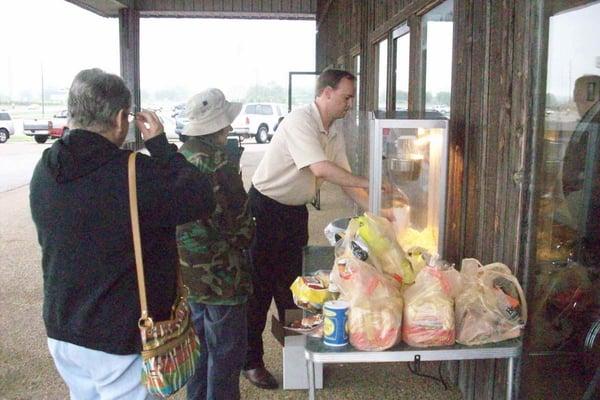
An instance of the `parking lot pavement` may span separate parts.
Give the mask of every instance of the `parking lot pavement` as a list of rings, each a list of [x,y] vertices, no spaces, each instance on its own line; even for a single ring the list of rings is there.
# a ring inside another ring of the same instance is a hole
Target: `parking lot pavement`
[[[11,141],[12,137],[8,142],[0,145],[0,193],[20,187],[29,184],[33,170],[43,151],[50,146],[51,143],[43,144],[38,144],[34,142]]]
[[[40,264],[41,256],[34,227],[29,213],[29,186],[24,186],[0,194],[0,206],[2,218],[0,220],[0,292],[0,331],[2,335],[0,342],[0,399],[60,399],[69,398],[66,388],[56,371],[47,349],[45,332],[41,315],[43,295],[42,276]]]

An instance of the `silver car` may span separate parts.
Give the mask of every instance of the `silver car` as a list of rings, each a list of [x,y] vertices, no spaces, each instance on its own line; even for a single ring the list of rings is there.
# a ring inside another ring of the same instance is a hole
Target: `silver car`
[[[4,143],[8,140],[11,135],[14,135],[14,124],[9,113],[8,112],[0,111],[0,144]]]

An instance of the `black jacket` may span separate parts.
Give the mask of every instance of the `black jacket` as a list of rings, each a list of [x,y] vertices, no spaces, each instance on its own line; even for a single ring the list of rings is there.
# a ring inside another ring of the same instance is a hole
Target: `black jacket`
[[[30,206],[43,256],[44,299],[43,314],[48,337],[113,354],[134,354],[142,349],[137,325],[140,311],[129,209],[127,167],[129,151],[121,149],[100,135],[84,130],[72,130],[68,136],[59,140],[44,152],[34,171],[30,188]],[[155,321],[168,318],[175,295],[176,279],[175,268],[178,258],[175,237],[175,226],[209,215],[215,207],[210,181],[177,152],[177,146],[168,144],[164,134],[145,142],[151,156],[138,155],[136,164],[138,200],[147,295],[150,314]]]

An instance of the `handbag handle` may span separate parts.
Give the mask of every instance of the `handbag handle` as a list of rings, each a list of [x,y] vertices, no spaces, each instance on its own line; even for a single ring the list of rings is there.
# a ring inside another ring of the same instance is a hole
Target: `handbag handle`
[[[131,223],[132,229],[136,268],[141,311],[141,315],[138,324],[140,327],[145,326],[147,321],[152,325],[153,321],[148,312],[143,262],[141,243],[141,238],[139,224],[139,219],[137,195],[136,180],[136,166],[135,164],[137,152],[133,152],[129,155],[128,162],[128,178],[129,196]],[[183,284],[179,263],[178,262],[176,267],[177,279],[177,295],[182,298],[186,297],[184,293],[185,286]]]
[[[143,261],[141,245],[141,238],[139,226],[138,204],[137,200],[136,177],[136,170],[135,165],[137,152],[133,152],[129,155],[128,162],[128,178],[129,196],[131,223],[136,266],[137,277],[141,311],[141,316],[139,321],[140,327],[145,320],[153,321],[148,314],[145,281],[143,266]]]

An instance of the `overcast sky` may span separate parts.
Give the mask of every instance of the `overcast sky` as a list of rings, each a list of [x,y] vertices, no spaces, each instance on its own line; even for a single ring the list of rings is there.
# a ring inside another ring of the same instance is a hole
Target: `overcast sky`
[[[181,87],[189,88],[192,92],[211,86],[222,87],[228,96],[243,96],[243,90],[249,86],[275,82],[287,88],[288,70],[311,71],[315,69],[315,21],[180,19],[142,19],[140,29],[141,89],[154,90]],[[42,68],[45,87],[68,88],[74,75],[83,68],[97,67],[119,74],[119,41],[118,20],[101,17],[62,0],[0,0],[3,33],[2,54],[0,61],[0,94],[10,94],[13,100],[26,90],[36,94],[41,91]]]

